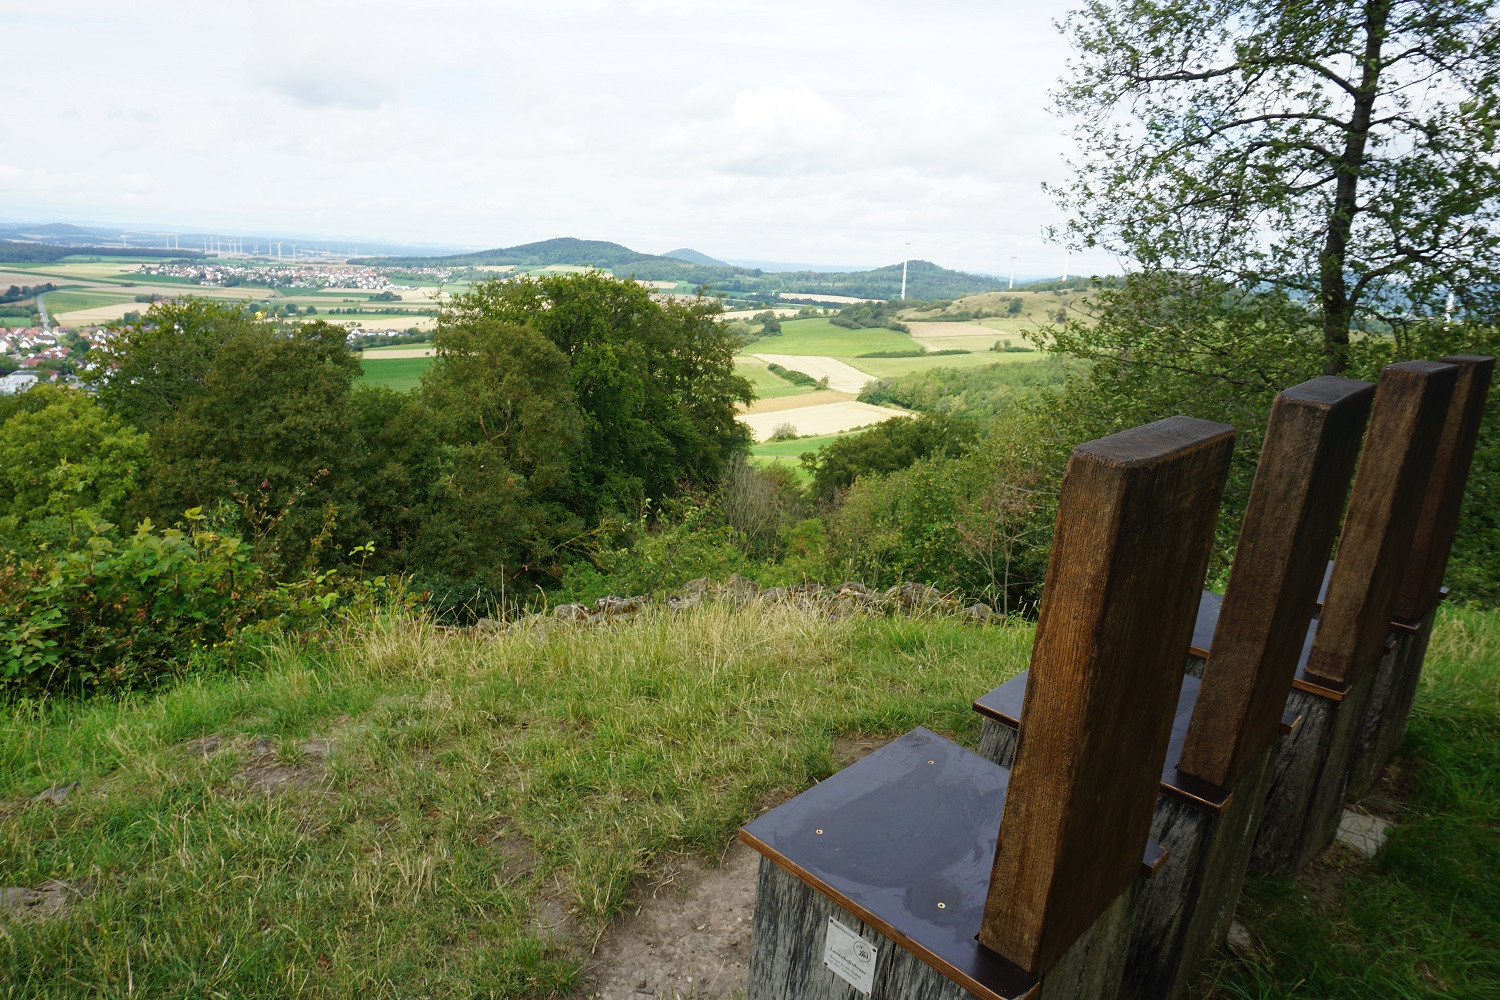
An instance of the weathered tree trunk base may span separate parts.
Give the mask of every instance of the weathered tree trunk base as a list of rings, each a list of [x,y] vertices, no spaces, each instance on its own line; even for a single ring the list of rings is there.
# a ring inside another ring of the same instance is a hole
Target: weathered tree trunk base
[[[1287,701],[1288,711],[1301,717],[1300,727],[1282,739],[1273,762],[1264,810],[1248,869],[1252,875],[1279,874],[1294,877],[1332,842],[1344,805],[1353,753],[1364,721],[1372,687],[1371,680],[1383,667],[1382,661],[1358,678],[1340,701],[1293,687]],[[1396,655],[1393,650],[1382,657],[1383,661]]]
[[[1165,794],[1158,795],[1153,816],[1152,839],[1168,851],[1166,859],[1151,879],[1139,881],[1131,897],[1131,936],[1120,997],[1144,1000],[1175,1000],[1183,996],[1209,951],[1226,937],[1246,874],[1264,806],[1277,746],[1273,744],[1241,777],[1224,809],[1216,815]]]
[[[1347,795],[1352,800],[1367,794],[1377,782],[1382,772],[1400,746],[1415,698],[1436,613],[1435,607],[1421,620],[1416,634],[1400,634],[1394,654],[1383,657],[1372,678],[1371,694],[1353,756]]]
[[[822,963],[829,918],[835,919],[878,949],[871,999],[876,1000],[969,1000],[976,997],[848,911],[764,857],[760,859],[746,1000],[854,1000],[862,995]],[[1032,997],[1041,1000],[1096,1000],[1117,995],[1127,942],[1126,921],[1130,892],[1121,896],[1046,975]]]

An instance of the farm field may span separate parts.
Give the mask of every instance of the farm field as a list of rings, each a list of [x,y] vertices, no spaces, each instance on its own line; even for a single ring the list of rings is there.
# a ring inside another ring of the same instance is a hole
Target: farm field
[[[754,351],[780,354],[817,355],[848,359],[862,353],[874,351],[915,350],[920,346],[909,335],[883,328],[850,330],[833,324],[827,319],[822,317],[782,321],[782,336],[761,339],[751,346]]]
[[[817,380],[827,379],[828,388],[857,395],[872,378],[870,374],[838,359],[830,357],[806,355],[757,354],[753,357],[769,364],[777,364],[790,370],[798,371]]]
[[[736,418],[750,429],[754,440],[759,443],[768,440],[778,427],[791,425],[798,435],[834,435],[893,419],[914,416],[913,412],[890,407],[883,407],[847,399],[842,401],[787,409],[741,414]]]
[[[400,357],[372,359],[367,356],[361,362],[363,373],[359,381],[371,385],[382,385],[401,392],[411,391],[417,387],[420,377],[431,365],[431,357]]]
[[[947,355],[910,358],[855,358],[850,362],[877,378],[890,378],[915,372],[943,368],[956,369],[983,368],[998,364],[1031,363],[1047,357],[1045,353],[1039,352],[1025,353],[998,353],[985,350],[965,355]]]
[[[735,358],[735,373],[750,381],[756,399],[761,400],[809,394],[814,391],[813,387],[793,384],[770,371],[766,363],[750,358]]]
[[[436,349],[430,345],[414,344],[404,344],[366,348],[362,353],[366,358],[373,357],[383,359],[432,357]]]

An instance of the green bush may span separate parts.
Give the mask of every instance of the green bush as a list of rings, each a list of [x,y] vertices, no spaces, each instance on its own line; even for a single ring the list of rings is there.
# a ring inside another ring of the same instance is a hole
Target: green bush
[[[769,363],[767,367],[771,372],[784,379],[797,385],[812,386],[817,386],[820,381],[800,371],[789,369],[777,363]]]
[[[146,521],[131,535],[117,538],[106,523],[95,523],[64,547],[46,550],[31,559],[13,559],[0,568],[0,691],[4,693],[81,692],[96,689],[138,686],[178,672],[194,658],[225,648],[257,614],[256,595],[262,574],[239,538],[200,528],[201,517],[194,510],[189,530],[158,530]]]

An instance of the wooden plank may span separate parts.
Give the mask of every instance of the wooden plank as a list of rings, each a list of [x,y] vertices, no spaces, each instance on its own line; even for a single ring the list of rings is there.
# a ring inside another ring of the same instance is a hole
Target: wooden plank
[[[1238,777],[1274,743],[1308,623],[1312,620],[1327,558],[1333,544],[1375,387],[1367,382],[1328,376],[1309,381],[1280,393],[1274,401],[1257,470],[1192,720],[1181,744],[1179,770],[1212,786],[1232,790]]]
[[[1410,360],[1383,369],[1320,622],[1305,672],[1321,680],[1353,685],[1383,652],[1396,593],[1412,543],[1424,487],[1459,372],[1454,365]]]
[[[1433,459],[1431,474],[1423,495],[1420,512],[1394,608],[1395,617],[1411,622],[1423,620],[1438,602],[1492,378],[1495,358],[1484,356],[1458,355],[1440,359],[1458,369],[1455,388]]]
[[[1065,475],[1022,719],[1023,734],[1004,810],[980,936],[982,944],[1034,975],[1044,974],[1132,882],[1148,832],[1192,628],[1233,443],[1233,430],[1225,425],[1176,416],[1076,447]]]

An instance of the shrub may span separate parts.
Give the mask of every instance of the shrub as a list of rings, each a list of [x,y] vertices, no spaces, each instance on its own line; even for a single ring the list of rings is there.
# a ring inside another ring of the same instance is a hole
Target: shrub
[[[819,381],[802,372],[789,369],[777,363],[769,363],[768,368],[771,372],[788,381],[798,385],[817,386]]]
[[[147,520],[129,537],[116,537],[108,524],[97,522],[65,546],[0,567],[0,693],[70,691],[142,685],[178,671],[194,656],[224,647],[257,615],[255,597],[262,575],[240,538],[199,528],[201,516],[193,510],[189,530],[157,530]]]
[[[786,422],[778,425],[774,428],[770,436],[770,440],[777,441],[783,441],[796,439],[799,435],[796,426],[790,422]]]

